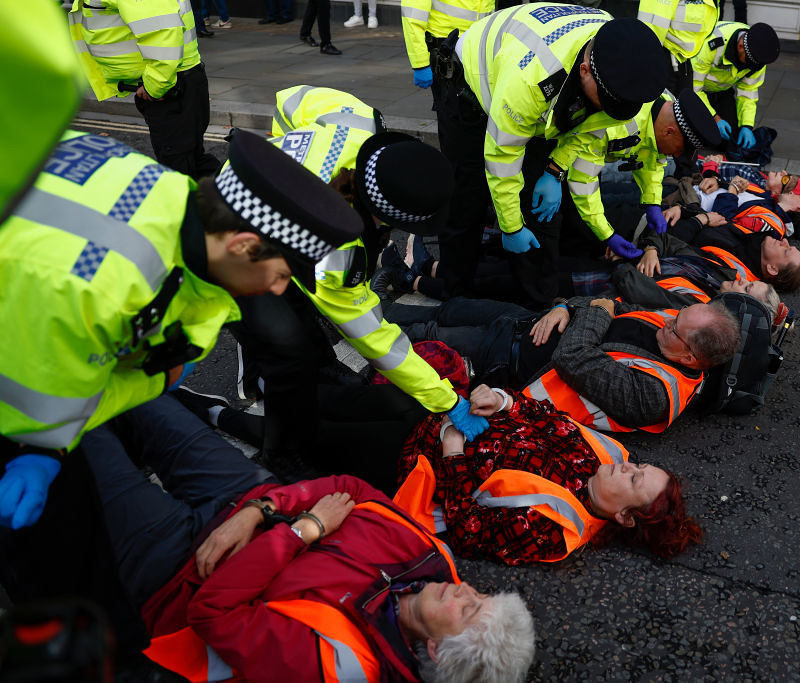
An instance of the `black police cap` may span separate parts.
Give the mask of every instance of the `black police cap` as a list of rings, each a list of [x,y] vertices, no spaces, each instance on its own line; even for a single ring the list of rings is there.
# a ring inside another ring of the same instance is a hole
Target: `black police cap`
[[[692,89],[684,88],[673,104],[675,117],[679,128],[688,142],[695,148],[717,149],[721,145],[722,139],[714,119],[708,108]]]
[[[322,258],[342,244],[356,239],[364,228],[361,218],[337,192],[281,150],[255,134],[239,130],[231,140],[229,151],[230,164],[215,180],[217,189],[224,201],[266,241],[278,249],[287,261],[295,277],[310,291],[315,291],[314,265]]]
[[[596,35],[590,57],[590,68],[598,87],[598,95],[604,111],[613,118],[619,120],[628,120],[636,114],[644,103],[654,101],[665,89],[668,78],[665,53],[654,32],[641,21],[631,18],[618,18],[603,24]]]
[[[777,35],[773,28],[767,24],[763,23],[756,23],[743,33],[743,45],[748,61],[759,66],[762,66],[773,63],[778,58],[780,51],[780,43]]]
[[[358,154],[356,164],[356,183],[360,198],[370,213],[392,227],[419,235],[435,235],[444,228],[448,216],[450,199],[455,185],[452,166],[441,152],[413,137],[402,133],[387,132],[374,135],[363,143]]]

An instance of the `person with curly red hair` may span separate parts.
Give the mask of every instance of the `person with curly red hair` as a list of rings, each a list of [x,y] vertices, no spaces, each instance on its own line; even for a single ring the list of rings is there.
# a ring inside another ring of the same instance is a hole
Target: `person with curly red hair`
[[[453,552],[464,557],[494,559],[510,565],[559,561],[587,543],[599,546],[614,542],[647,549],[657,557],[671,557],[703,539],[698,523],[688,515],[679,479],[673,474],[653,465],[629,463],[627,451],[616,440],[574,422],[567,414],[556,410],[551,403],[481,385],[470,394],[473,413],[490,418],[490,429],[470,442],[447,421],[434,414],[422,421],[407,440],[400,463],[401,487],[393,500],[434,532],[445,532]]]

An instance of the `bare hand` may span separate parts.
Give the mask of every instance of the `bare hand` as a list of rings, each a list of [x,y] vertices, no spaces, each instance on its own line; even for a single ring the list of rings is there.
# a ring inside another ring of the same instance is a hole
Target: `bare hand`
[[[140,98],[149,101],[156,101],[158,98],[154,98],[148,93],[143,85],[140,85],[137,90],[135,95]]]
[[[569,322],[570,318],[568,310],[561,306],[552,309],[538,320],[533,326],[530,332],[533,345],[538,346],[542,345],[548,341],[553,330],[557,327],[559,332],[563,333]]]
[[[674,206],[667,209],[662,212],[667,223],[672,227],[681,217],[681,210],[680,206]]]
[[[637,265],[637,270],[648,277],[653,277],[655,273],[661,274],[659,257],[656,249],[645,249],[645,250]]]
[[[262,512],[254,507],[245,507],[217,527],[200,546],[196,552],[195,558],[198,573],[203,580],[207,579],[215,569],[220,559],[230,550],[230,555],[234,555],[248,544],[256,529],[263,520]]]
[[[705,157],[705,161],[718,163],[722,163],[724,160],[723,155],[719,154],[712,154],[714,155],[709,155]],[[721,117],[715,115],[715,121],[721,120]]]
[[[749,182],[745,179],[740,176],[736,176],[729,182],[729,192],[734,194],[738,194],[745,191],[749,184]]]
[[[708,222],[706,226],[715,227],[727,224],[727,219],[722,215],[717,212],[707,212]]]
[[[179,380],[183,372],[183,364],[172,368],[167,371],[168,378],[166,386],[171,387]]]
[[[591,301],[590,306],[595,306],[603,308],[607,311],[612,318],[615,316],[615,305],[613,300],[605,298],[599,298]]]
[[[504,407],[505,401],[502,396],[495,392],[485,384],[481,384],[470,393],[471,413],[485,417],[491,416],[500,411]]]
[[[310,513],[317,517],[322,523],[325,529],[325,534],[329,535],[338,529],[354,507],[355,503],[347,492],[337,492],[332,494],[328,494],[323,497],[311,508]],[[311,520],[303,518],[291,525],[302,530],[304,543],[310,544],[319,539],[320,535],[319,527]]]
[[[699,184],[699,190],[705,194],[709,194],[719,189],[719,183],[717,177],[707,177],[703,178]]]

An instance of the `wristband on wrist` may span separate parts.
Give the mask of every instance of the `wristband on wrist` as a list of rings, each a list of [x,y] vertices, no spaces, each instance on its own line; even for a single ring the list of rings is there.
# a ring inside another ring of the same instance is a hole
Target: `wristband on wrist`
[[[303,511],[295,517],[295,521],[302,519],[309,519],[316,524],[320,532],[320,534],[317,540],[321,540],[325,535],[325,528],[323,524],[319,518],[315,515],[307,511]]]
[[[492,387],[492,391],[500,395],[503,399],[503,404],[499,411],[506,410],[509,402],[509,397],[508,393],[503,390],[503,389]],[[512,404],[513,406],[513,401]]]
[[[557,308],[562,308],[566,310],[568,310],[568,306],[567,305],[563,303],[556,304],[558,305],[553,306],[551,310],[555,310]]]
[[[567,178],[567,172],[556,165],[551,159],[545,168],[545,171],[554,177],[560,182],[562,182]]]

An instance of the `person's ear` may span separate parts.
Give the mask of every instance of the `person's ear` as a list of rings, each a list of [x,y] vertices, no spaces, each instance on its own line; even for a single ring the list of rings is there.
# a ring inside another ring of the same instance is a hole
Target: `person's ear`
[[[239,232],[232,235],[226,242],[226,249],[230,254],[239,256],[243,254],[248,255],[261,240],[257,234],[250,232]]]
[[[763,269],[769,276],[774,277],[778,275],[780,271],[778,267],[773,264],[769,263],[765,265]]]
[[[428,655],[433,662],[438,662],[438,652],[437,654],[438,644],[433,639],[429,638],[426,643],[426,647]]]
[[[628,508],[625,508],[615,513],[614,518],[616,522],[622,526],[627,527],[632,527],[635,525],[635,521]]]

